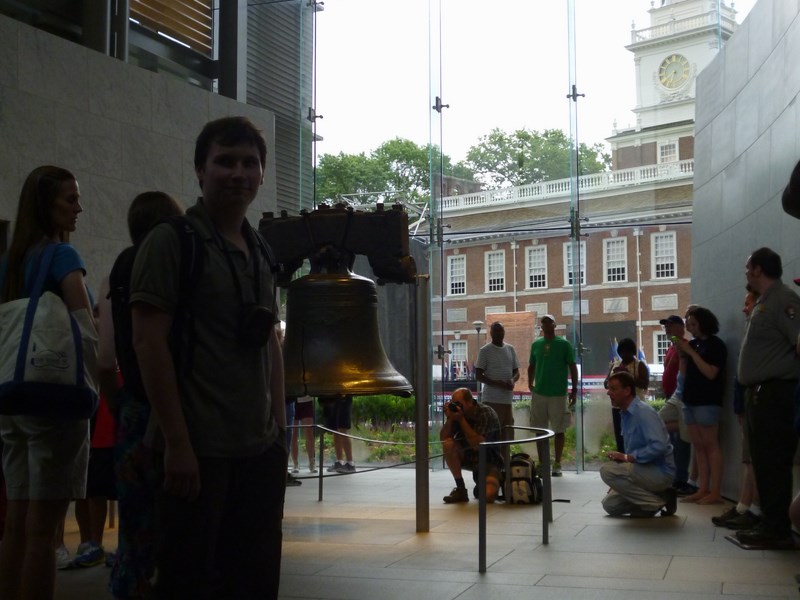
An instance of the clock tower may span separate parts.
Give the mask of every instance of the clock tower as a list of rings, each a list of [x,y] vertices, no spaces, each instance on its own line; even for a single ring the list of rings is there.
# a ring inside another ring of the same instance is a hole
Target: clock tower
[[[734,32],[736,27],[734,8],[721,0],[651,0],[649,28],[639,29],[632,25],[631,42],[626,48],[634,54],[636,86],[635,126],[627,129],[615,129],[613,136],[607,140],[611,145],[614,170],[693,158],[694,106],[697,76]]]

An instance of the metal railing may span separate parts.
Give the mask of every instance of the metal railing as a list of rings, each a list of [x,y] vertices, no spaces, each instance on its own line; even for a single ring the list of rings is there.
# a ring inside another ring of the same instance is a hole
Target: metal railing
[[[324,465],[324,459],[325,445],[324,441],[325,433],[348,438],[352,440],[356,440],[371,444],[405,446],[416,447],[416,442],[397,442],[371,439],[344,433],[317,424],[307,425],[289,425],[286,429],[301,429],[312,428],[318,432],[319,446],[318,445],[319,459],[319,468],[316,477],[318,480],[318,501],[323,501],[323,480],[325,476]],[[364,469],[362,468],[357,472],[361,473],[405,466],[411,464],[415,464],[416,460],[388,465]],[[436,440],[429,443],[429,445],[440,445],[441,441]],[[335,473],[330,476],[347,475],[352,473]],[[428,457],[431,459],[443,456],[442,454],[438,454]],[[301,477],[297,479],[312,479],[309,477]]]
[[[541,445],[543,451],[539,457],[541,462],[543,490],[542,503],[542,530],[543,544],[549,544],[549,524],[553,521],[552,504],[551,468],[549,440],[556,434],[550,429],[521,426],[506,426],[507,430],[539,432],[535,437],[480,443],[478,450],[478,479],[477,483],[479,504],[479,573],[486,572],[487,501],[486,494],[487,449],[491,447],[501,448],[515,444],[523,445],[535,442],[547,442]],[[329,433],[335,436],[341,436],[371,444],[416,446],[415,442],[396,442],[366,438],[336,431],[317,424],[307,425],[300,424],[287,427],[293,429],[314,428],[319,434],[318,487],[318,502],[323,500],[325,433]],[[511,498],[511,476],[510,453],[503,452],[505,463],[504,497],[508,503]],[[384,466],[358,470],[361,473],[415,464],[415,460]],[[432,441],[429,445],[441,444],[441,441]],[[443,454],[429,456],[431,459],[443,456]],[[338,473],[335,475],[347,475],[351,473]]]
[[[559,201],[569,197],[573,179],[567,178],[504,188],[495,189],[454,196],[442,197],[441,202],[442,212],[447,213],[462,210],[473,210],[477,208],[496,207],[529,203],[535,204]],[[580,176],[577,182],[582,193],[610,191],[638,185],[681,180],[689,180],[693,177],[694,159],[684,160],[612,171],[606,171]]]
[[[478,483],[479,501],[479,573],[486,573],[486,536],[487,532],[486,497],[486,458],[487,448],[492,447],[500,448],[514,444],[525,444],[533,442],[547,442],[542,444],[543,456],[539,456],[542,464],[543,495],[542,502],[542,522],[543,544],[547,545],[549,541],[549,523],[553,521],[552,510],[551,467],[549,441],[555,434],[552,430],[541,428],[518,426],[506,426],[507,429],[540,432],[543,433],[534,437],[518,440],[505,440],[493,442],[482,442],[479,447]],[[505,472],[504,493],[507,503],[510,499],[510,485],[511,475],[509,453],[504,453],[505,459]]]

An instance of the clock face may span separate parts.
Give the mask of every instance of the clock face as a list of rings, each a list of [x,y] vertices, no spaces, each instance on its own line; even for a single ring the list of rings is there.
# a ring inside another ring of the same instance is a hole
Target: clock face
[[[659,68],[659,80],[662,85],[669,89],[675,89],[679,87],[688,80],[690,73],[690,65],[687,58],[679,54],[672,54],[663,60]]]

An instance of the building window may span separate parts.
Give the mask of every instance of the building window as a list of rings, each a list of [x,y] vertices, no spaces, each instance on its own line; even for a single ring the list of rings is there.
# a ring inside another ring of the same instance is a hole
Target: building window
[[[466,295],[466,255],[448,256],[448,295]]]
[[[665,332],[654,332],[654,336],[655,360],[656,364],[664,364],[664,360],[670,345],[670,341]]]
[[[491,251],[485,253],[486,285],[486,292],[501,292],[505,291],[505,251]]]
[[[676,232],[667,232],[655,233],[651,236],[652,270],[652,279],[662,279],[675,278],[677,274],[676,241]]]
[[[603,310],[604,314],[627,313],[629,309],[629,299],[626,297],[620,297],[616,298],[603,298]]]
[[[450,380],[465,379],[468,377],[467,366],[467,342],[462,340],[449,341],[450,359]]]
[[[562,315],[566,317],[573,316],[573,300],[567,301],[562,301]],[[581,315],[589,315],[589,302],[585,299],[581,299]]]
[[[627,281],[627,238],[609,238],[603,240],[604,250],[604,274],[606,283],[619,282],[623,282]]]
[[[447,322],[453,323],[462,322],[466,322],[466,308],[454,308],[452,309],[447,309]]]
[[[574,283],[573,276],[577,273],[573,271],[572,250],[572,242],[567,242],[563,244],[564,268],[564,278],[565,286],[572,286]],[[580,257],[579,285],[585,285],[586,248],[585,241],[580,242]]]
[[[526,257],[526,268],[527,280],[526,287],[529,289],[540,289],[547,288],[547,246],[533,246],[527,248]]]
[[[659,155],[658,160],[659,164],[674,162],[678,161],[678,155],[677,144],[674,142],[659,143]]]

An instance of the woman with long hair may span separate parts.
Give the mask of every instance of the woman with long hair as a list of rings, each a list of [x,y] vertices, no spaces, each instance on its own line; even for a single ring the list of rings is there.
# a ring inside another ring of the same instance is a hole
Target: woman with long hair
[[[685,421],[694,450],[698,473],[698,492],[683,498],[681,502],[696,502],[700,504],[717,504],[722,502],[721,489],[723,459],[719,441],[719,424],[721,416],[724,387],[724,370],[727,358],[727,350],[723,341],[715,335],[719,332],[718,320],[711,311],[703,307],[696,307],[686,317],[686,328],[695,337],[691,342],[678,338],[673,341],[680,353],[681,371],[684,375],[683,397]]]
[[[89,419],[65,419],[25,415],[13,416],[1,415],[0,434],[4,445],[3,468],[6,479],[8,502],[5,534],[0,549],[0,598],[7,600],[52,598],[54,593],[56,532],[66,513],[70,499],[84,497],[89,447]],[[91,302],[84,283],[85,266],[75,248],[66,243],[71,232],[75,231],[78,216],[81,210],[79,186],[73,174],[58,166],[40,166],[29,174],[21,191],[13,237],[8,252],[0,264],[0,287],[3,303],[26,297],[42,252],[48,244],[59,243],[45,280],[44,290],[58,294],[71,312],[86,309],[91,316]]]

